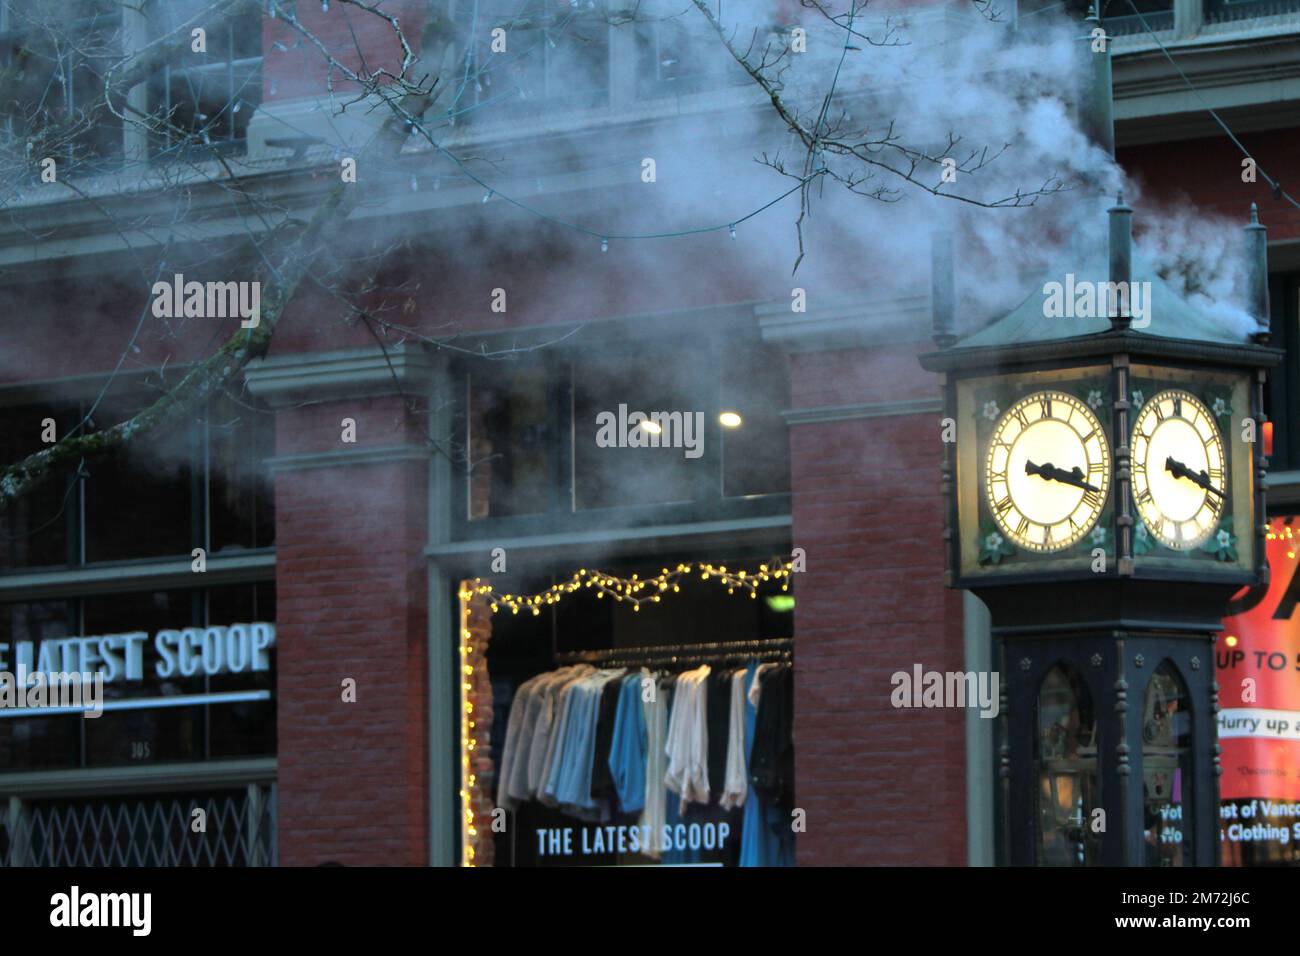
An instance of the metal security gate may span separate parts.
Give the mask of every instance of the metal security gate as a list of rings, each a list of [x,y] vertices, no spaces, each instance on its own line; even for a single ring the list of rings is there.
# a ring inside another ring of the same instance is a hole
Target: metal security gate
[[[6,806],[0,804],[0,866],[277,866],[275,783],[218,791],[49,799],[22,799],[10,796]],[[195,832],[196,820],[204,820],[204,832]]]

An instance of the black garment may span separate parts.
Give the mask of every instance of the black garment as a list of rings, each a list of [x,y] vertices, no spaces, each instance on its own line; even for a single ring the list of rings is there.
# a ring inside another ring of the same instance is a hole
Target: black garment
[[[714,669],[708,679],[706,705],[707,749],[707,770],[711,803],[717,803],[725,787],[726,765],[730,710],[731,676],[735,670]]]
[[[793,686],[793,666],[788,664],[780,664],[760,676],[761,690],[756,718],[750,764],[751,781],[755,789],[781,811],[785,818],[794,805]]]
[[[616,805],[616,790],[608,760],[612,746],[613,732],[619,697],[623,683],[623,678],[616,678],[605,683],[600,702],[594,748],[594,761],[592,771],[591,797],[598,802],[602,800],[608,801],[610,806]]]

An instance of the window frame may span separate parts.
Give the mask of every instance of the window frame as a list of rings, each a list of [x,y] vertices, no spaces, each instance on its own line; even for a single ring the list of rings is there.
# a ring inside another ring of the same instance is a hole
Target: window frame
[[[693,346],[710,350],[700,363],[707,368],[722,369],[722,351],[748,328],[759,344],[753,320],[711,321],[711,332],[699,332],[699,322],[690,318],[655,318],[643,331],[630,322],[610,321],[601,329],[585,328],[579,345],[545,346],[538,359],[548,370],[549,407],[554,434],[564,437],[553,451],[548,511],[535,514],[476,518],[469,517],[470,489],[468,459],[453,463],[451,473],[449,529],[452,543],[584,532],[613,528],[642,528],[789,515],[792,499],[790,491],[729,497],[724,495],[726,459],[723,430],[716,417],[723,400],[723,377],[720,372],[701,383],[696,400],[705,411],[704,467],[698,469],[692,487],[695,493],[690,501],[577,509],[574,443],[576,439],[574,364],[579,355],[631,360],[668,337],[691,336]],[[451,367],[455,391],[451,416],[454,447],[468,450],[469,402],[473,361],[459,358]]]

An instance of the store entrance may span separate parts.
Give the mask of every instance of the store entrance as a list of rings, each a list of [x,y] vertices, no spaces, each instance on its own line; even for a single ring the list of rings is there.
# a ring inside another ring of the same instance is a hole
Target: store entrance
[[[490,635],[481,648],[491,686],[491,729],[475,721],[475,737],[490,746],[491,760],[476,762],[475,787],[496,811],[479,825],[477,862],[505,866],[673,865],[769,866],[793,864],[793,593],[787,568],[780,559],[702,564],[690,561],[568,572],[547,579],[516,580],[516,592],[492,579],[490,592],[471,601],[471,614],[490,619]]]

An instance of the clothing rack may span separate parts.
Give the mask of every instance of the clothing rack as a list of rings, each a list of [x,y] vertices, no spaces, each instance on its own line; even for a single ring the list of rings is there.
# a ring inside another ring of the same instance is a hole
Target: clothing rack
[[[561,653],[555,655],[556,662],[562,664],[587,663],[608,666],[669,665],[715,661],[760,659],[769,660],[793,660],[793,638],[691,644],[659,645]]]

